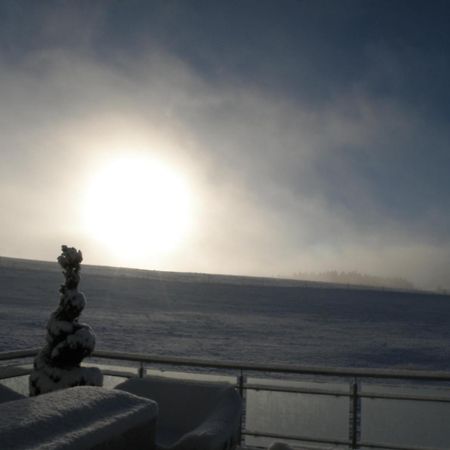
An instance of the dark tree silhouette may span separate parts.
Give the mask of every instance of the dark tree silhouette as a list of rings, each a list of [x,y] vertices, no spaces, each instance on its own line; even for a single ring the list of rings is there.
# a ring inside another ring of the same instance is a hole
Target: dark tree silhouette
[[[89,326],[78,322],[78,318],[85,306],[86,300],[84,294],[78,291],[78,285],[80,281],[80,265],[82,261],[82,252],[76,249],[62,245],[62,253],[58,258],[58,262],[63,269],[63,274],[66,282],[60,286],[60,302],[58,307],[51,315],[47,325],[47,331],[46,344],[34,359],[34,368],[30,376],[30,395],[34,396],[43,393],[74,386],[85,385],[101,386],[103,381],[102,375],[99,369],[82,367],[80,365],[82,360],[93,352],[95,345],[95,335]]]

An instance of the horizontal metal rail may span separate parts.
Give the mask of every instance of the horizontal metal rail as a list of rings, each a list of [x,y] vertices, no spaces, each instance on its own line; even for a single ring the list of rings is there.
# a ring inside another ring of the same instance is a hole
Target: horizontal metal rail
[[[281,365],[277,364],[262,364],[233,361],[220,361],[204,359],[172,357],[168,357],[156,355],[150,355],[142,353],[136,353],[105,351],[94,351],[92,356],[100,358],[130,361],[141,362],[152,364],[158,363],[159,364],[223,369],[242,370],[256,372],[263,372],[306,375],[317,375],[352,378],[396,379],[409,380],[436,381],[450,381],[450,373],[448,372],[419,370],[421,371],[388,369],[344,368],[337,368],[314,366]]]
[[[367,441],[360,441],[359,444],[360,447],[370,448],[382,450],[442,450],[442,448],[432,447],[410,446],[412,445],[404,446],[398,445],[394,445],[387,443],[375,443]]]
[[[32,367],[27,368],[23,366],[6,366],[4,367],[0,366],[0,380],[5,379],[12,378],[16,378],[22,376],[28,375],[31,373]]]
[[[450,403],[450,398],[447,392],[447,396],[424,395],[402,394],[376,393],[378,394],[363,393],[359,393],[358,397],[361,398],[374,399],[397,400],[403,400],[429,402],[433,402]]]
[[[450,372],[421,370],[376,369],[356,368],[337,368],[313,366],[247,363],[236,361],[221,361],[205,359],[159,356],[142,353],[121,352],[98,350],[93,352],[92,357],[143,363],[210,368],[240,370],[256,372],[278,373],[304,375],[318,375],[334,377],[378,379],[393,379],[450,382]],[[35,356],[40,349],[28,349],[20,351],[0,352],[0,361],[25,358]]]
[[[327,390],[311,388],[306,387],[302,388],[298,387],[289,387],[270,385],[255,384],[251,383],[246,383],[245,386],[247,390],[261,391],[278,392],[288,393],[307,394],[340,397],[348,397],[350,394],[347,392],[336,390]]]
[[[335,390],[325,390],[305,387],[305,388],[288,387],[280,386],[254,384],[246,383],[245,387],[248,390],[261,391],[305,394],[329,396],[340,397],[350,397],[351,393]],[[382,393],[364,393],[358,392],[358,398],[377,399],[400,400],[420,401],[429,402],[437,402],[450,403],[450,397],[448,393],[446,397],[443,396],[429,395],[398,394]]]
[[[362,379],[384,379],[416,381],[450,382],[450,373],[438,371],[352,368],[339,368],[308,366],[269,364],[265,365],[254,363],[231,361],[220,361],[205,359],[168,357],[141,353],[106,351],[99,350],[93,353],[93,358],[139,363],[136,372],[106,368],[103,371],[105,375],[124,377],[143,376],[145,372],[144,364],[197,367],[224,370],[238,371],[235,384],[239,390],[245,402],[245,392],[250,390],[340,397],[348,397],[352,406],[350,417],[350,431],[348,440],[330,439],[323,437],[318,438],[296,435],[290,435],[248,430],[245,427],[245,417],[242,425],[241,436],[251,436],[257,438],[281,439],[307,443],[316,443],[346,446],[352,448],[364,447],[383,450],[387,449],[396,450],[437,450],[430,447],[415,447],[372,442],[366,442],[359,437],[360,419],[358,401],[362,399],[375,399],[450,403],[450,395],[442,396],[437,395],[381,392],[361,392],[357,382]],[[246,372],[288,374],[321,376],[351,379],[350,390],[346,392],[338,389],[326,389],[298,386],[287,386],[264,384],[260,384],[256,382],[246,383]],[[39,349],[24,349],[26,350],[0,353],[0,361],[10,361],[33,357],[38,353]],[[9,378],[28,374],[32,370],[21,365],[14,366],[0,366],[0,379]]]
[[[268,438],[289,440],[305,442],[312,443],[320,443],[334,445],[344,445],[349,446],[351,443],[347,440],[332,439],[322,438],[317,438],[295,435],[288,435],[284,434],[260,432],[246,430],[241,433],[244,435],[255,437]]]
[[[0,361],[12,360],[16,359],[20,359],[34,356],[38,353],[39,349],[27,349],[25,350],[16,351],[8,352],[0,352]]]

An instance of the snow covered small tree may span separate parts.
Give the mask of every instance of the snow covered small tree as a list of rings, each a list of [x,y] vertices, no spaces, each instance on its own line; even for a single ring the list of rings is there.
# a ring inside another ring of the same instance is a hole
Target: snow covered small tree
[[[80,266],[82,259],[82,252],[76,249],[62,245],[62,253],[58,258],[58,262],[63,269],[63,274],[66,282],[60,287],[60,303],[58,307],[51,315],[47,325],[47,331],[46,344],[34,359],[34,368],[29,378],[30,396],[36,395],[69,387],[82,385],[101,386],[103,382],[102,372],[97,368],[88,368],[80,366],[82,359],[88,356],[93,352],[95,345],[95,336],[92,329],[86,324],[79,323],[78,318],[85,306],[86,300],[85,295],[77,290],[80,279]]]

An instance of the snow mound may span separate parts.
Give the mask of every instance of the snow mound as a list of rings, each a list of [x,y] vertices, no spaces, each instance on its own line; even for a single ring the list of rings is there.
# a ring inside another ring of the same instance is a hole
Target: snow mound
[[[159,411],[156,441],[158,449],[185,450],[221,450],[225,448],[233,448],[233,444],[237,442],[241,417],[241,399],[233,386],[225,383],[216,383],[187,380],[180,380],[154,376],[141,379],[131,379],[119,384],[116,388],[136,395],[154,400],[158,403]]]
[[[127,448],[135,450],[147,450],[153,447],[158,407],[155,402],[123,392],[84,386],[54,392],[38,396],[0,404],[0,437],[1,447],[10,450],[19,450],[42,448],[48,450],[56,449],[73,450],[97,449],[120,450]]]

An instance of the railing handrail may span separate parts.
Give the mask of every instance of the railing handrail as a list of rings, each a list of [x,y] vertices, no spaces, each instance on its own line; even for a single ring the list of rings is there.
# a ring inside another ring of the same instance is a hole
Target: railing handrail
[[[390,369],[350,368],[339,368],[315,366],[310,366],[275,364],[263,364],[234,361],[221,361],[206,359],[179,357],[172,357],[142,353],[96,350],[91,357],[147,363],[157,363],[171,365],[239,370],[258,372],[283,373],[289,374],[330,376],[356,378],[393,379],[433,381],[450,381],[450,372],[440,371],[418,370]],[[9,352],[0,352],[0,361],[5,360],[17,359],[35,356],[39,350],[37,349],[26,349],[22,350]]]
[[[0,361],[12,360],[17,359],[25,358],[35,356],[39,351],[40,350],[36,348],[34,349],[27,349],[15,351],[4,352],[0,352]]]
[[[335,376],[353,378],[380,378],[417,380],[440,381],[450,381],[450,372],[439,371],[417,370],[379,369],[357,368],[338,368],[315,366],[287,365],[279,364],[263,364],[233,361],[220,361],[205,359],[174,357],[170,357],[140,353],[108,351],[98,350],[93,353],[93,357],[107,358],[140,362],[149,363],[156,363],[185,366],[218,368],[250,371],[257,372],[288,373],[290,374]]]

